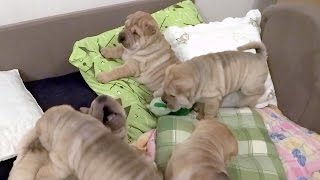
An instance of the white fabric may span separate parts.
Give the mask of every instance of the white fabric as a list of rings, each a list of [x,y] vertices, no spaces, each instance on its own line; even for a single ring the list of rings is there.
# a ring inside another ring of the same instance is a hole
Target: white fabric
[[[7,71],[0,71],[0,161],[8,159],[16,155],[16,149],[18,144],[20,140],[27,131],[32,128],[43,113],[42,109],[40,107],[29,91],[25,87],[17,69]]]
[[[229,50],[237,50],[238,47],[252,41],[261,41],[260,34],[261,13],[257,10],[250,10],[244,18],[227,18],[220,22],[211,22],[207,24],[201,24],[194,26],[178,27],[174,26],[170,27],[164,32],[164,36],[170,44],[178,59],[182,61],[186,61],[196,56],[217,52]],[[264,95],[260,98],[256,107],[261,109],[269,104],[277,105],[277,103],[273,83],[269,72],[268,78],[265,84],[266,91]],[[233,93],[226,97],[223,102],[222,107],[234,107],[238,101],[238,97],[236,93]],[[251,52],[255,53],[255,50],[248,50]]]

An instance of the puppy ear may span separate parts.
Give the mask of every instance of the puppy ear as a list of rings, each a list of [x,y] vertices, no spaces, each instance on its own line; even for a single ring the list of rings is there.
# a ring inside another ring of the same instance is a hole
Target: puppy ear
[[[156,33],[158,28],[154,23],[148,22],[144,24],[146,34],[148,35],[152,35]]]
[[[172,82],[172,86],[178,91],[185,91],[191,89],[194,85],[194,83],[192,79],[190,78],[187,78],[183,79],[179,79],[175,80]]]
[[[133,14],[129,14],[126,18],[126,20],[131,19],[135,14],[134,12]]]
[[[148,13],[141,11],[136,11],[135,13],[129,14],[126,18],[126,20],[130,19],[134,17],[138,17],[136,18],[146,15],[148,15]]]
[[[228,175],[224,172],[221,172],[217,174],[216,177],[217,180],[229,180],[229,179]]]
[[[103,121],[104,114],[103,113],[103,107],[99,106],[96,101],[92,101],[94,102],[92,103],[90,108],[84,107],[80,107],[80,112],[82,112],[82,113],[90,115],[94,117],[100,121]]]

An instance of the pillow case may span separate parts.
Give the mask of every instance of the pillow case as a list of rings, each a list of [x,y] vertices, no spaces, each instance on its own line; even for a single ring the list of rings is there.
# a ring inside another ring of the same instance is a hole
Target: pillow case
[[[260,29],[261,13],[257,10],[251,10],[242,18],[227,18],[220,22],[211,22],[207,24],[200,24],[195,26],[177,27],[169,27],[164,33],[165,36],[176,55],[181,61],[185,61],[197,56],[215,52],[230,50],[237,50],[238,47],[252,41],[261,41],[260,34]],[[265,85],[266,91],[262,97],[260,98],[256,107],[260,109],[270,104],[277,106],[277,103],[273,83],[269,72]],[[236,104],[239,97],[235,92],[226,97],[223,102],[222,107],[234,107]],[[251,52],[255,53],[255,50],[248,50]]]
[[[73,51],[69,59],[70,63],[79,69],[84,79],[88,84],[98,95],[102,94],[106,94],[116,98],[120,98],[121,102],[127,113],[128,131],[128,135],[129,141],[135,140],[143,133],[151,129],[156,127],[156,118],[148,109],[146,105],[152,98],[152,94],[142,85],[138,83],[132,78],[125,78],[105,84],[98,83],[94,75],[102,71],[109,71],[121,65],[122,61],[119,59],[105,59],[100,53],[100,49],[103,47],[111,47],[116,46],[118,33],[122,30],[122,26],[118,28],[108,31],[97,36],[86,38],[76,42],[74,46]],[[172,25],[181,27],[182,26],[199,24],[203,21],[193,3],[189,0],[187,0],[154,13],[152,15],[158,23],[162,31],[166,29],[167,27]]]
[[[40,118],[43,113],[42,109],[40,107],[29,91],[25,87],[17,69],[7,71],[0,71],[0,132],[0,161],[8,159],[16,155],[16,149],[19,142],[23,135],[30,129],[35,126],[36,121]]]
[[[238,148],[239,152],[237,156],[227,165],[227,169],[230,179],[235,180],[286,180],[286,175],[283,166],[278,154],[275,146],[268,135],[268,132],[263,122],[262,118],[257,111],[247,108],[242,108],[238,109],[232,108],[219,108],[218,120],[227,125],[238,141]],[[160,170],[164,171],[172,151],[176,144],[180,143],[187,139],[192,133],[194,126],[194,118],[190,116],[189,117],[169,116],[163,116],[159,118],[158,123],[156,141],[156,162]]]

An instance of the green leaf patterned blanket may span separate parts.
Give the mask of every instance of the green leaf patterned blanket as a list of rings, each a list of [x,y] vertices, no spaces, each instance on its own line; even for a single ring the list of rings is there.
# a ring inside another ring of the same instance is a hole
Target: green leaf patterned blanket
[[[146,104],[152,99],[152,94],[146,90],[144,86],[138,83],[132,78],[125,78],[111,82],[106,84],[102,84],[96,81],[95,76],[98,73],[102,71],[109,71],[117,67],[123,63],[120,59],[110,59],[106,60],[100,53],[100,49],[103,47],[111,47],[116,46],[118,33],[121,31],[122,27],[111,30],[96,36],[86,38],[76,42],[74,46],[73,51],[69,59],[69,62],[78,68],[87,84],[98,94],[106,94],[116,98],[120,98],[123,106],[126,111],[128,116],[127,120],[129,129],[128,135],[129,141],[135,140],[143,133],[151,129],[156,127],[156,117],[148,111]],[[180,26],[200,24],[202,20],[194,5],[191,1],[187,0],[152,14],[158,23],[162,31],[166,29],[169,26]]]

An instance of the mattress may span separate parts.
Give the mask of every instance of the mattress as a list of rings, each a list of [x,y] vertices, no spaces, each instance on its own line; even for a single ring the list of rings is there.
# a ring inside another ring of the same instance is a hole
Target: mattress
[[[44,112],[49,108],[53,106],[59,105],[66,104],[70,105],[76,109],[78,109],[81,107],[89,107],[94,98],[97,96],[88,86],[83,79],[80,73],[76,72],[62,76],[29,82],[25,83],[26,88],[28,89],[37,101]],[[0,180],[6,180],[15,159],[13,158],[8,160],[0,162]]]

